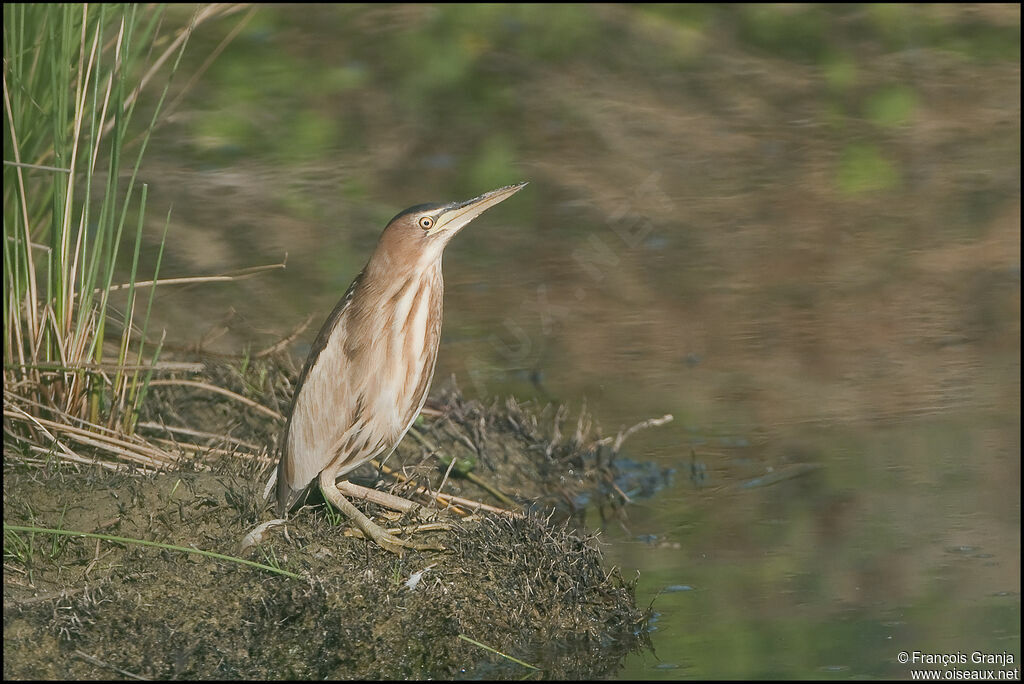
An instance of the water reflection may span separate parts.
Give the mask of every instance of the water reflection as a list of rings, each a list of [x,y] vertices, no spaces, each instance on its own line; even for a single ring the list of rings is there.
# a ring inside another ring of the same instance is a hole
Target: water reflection
[[[899,649],[1012,651],[1019,636],[1019,543],[1016,539],[1014,484],[992,482],[991,448],[1005,461],[1013,461],[1012,443],[981,445],[967,452],[961,447],[976,437],[977,424],[954,425],[946,420],[857,432],[841,429],[814,431],[821,468],[764,487],[732,482],[729,471],[746,469],[731,453],[720,454],[723,484],[713,493],[684,487],[633,512],[629,531],[667,530],[665,537],[680,541],[679,549],[621,534],[611,548],[613,558],[640,567],[640,592],[663,613],[655,643],[657,655],[643,654],[630,661],[624,676],[660,678],[659,660],[678,663],[692,677],[907,676],[907,669],[895,660]],[[920,460],[930,464],[921,470],[909,465]]]

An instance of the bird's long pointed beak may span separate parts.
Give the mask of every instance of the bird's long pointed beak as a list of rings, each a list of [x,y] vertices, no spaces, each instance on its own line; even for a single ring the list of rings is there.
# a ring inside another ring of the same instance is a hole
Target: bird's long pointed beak
[[[453,203],[439,216],[434,227],[429,232],[433,234],[450,231],[454,234],[488,209],[509,198],[528,184],[526,181],[517,184],[506,186],[483,194],[475,198],[462,202]]]

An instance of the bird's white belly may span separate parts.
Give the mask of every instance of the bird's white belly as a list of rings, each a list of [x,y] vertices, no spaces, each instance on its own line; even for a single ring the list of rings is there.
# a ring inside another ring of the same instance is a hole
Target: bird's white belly
[[[308,482],[332,462],[337,463],[341,475],[373,457],[390,451],[405,433],[425,398],[410,396],[420,389],[422,375],[433,370],[435,355],[425,358],[431,301],[417,284],[411,284],[397,295],[395,314],[373,335],[374,343],[363,349],[357,363],[351,363],[341,344],[344,334],[334,335],[320,354],[317,371],[306,378],[295,406],[288,441],[289,453],[303,456],[292,461],[299,466],[295,481]],[[340,334],[351,321],[343,318],[337,330]],[[416,411],[409,415],[410,406],[414,402]]]

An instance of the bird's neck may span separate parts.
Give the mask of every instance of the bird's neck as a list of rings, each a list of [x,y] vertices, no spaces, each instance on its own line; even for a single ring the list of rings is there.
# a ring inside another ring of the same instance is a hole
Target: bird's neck
[[[380,259],[376,253],[366,268],[365,277],[361,278],[360,286],[368,290],[361,296],[355,296],[353,304],[358,306],[376,303],[374,310],[352,311],[355,317],[362,319],[361,329],[374,336],[383,335],[386,339],[395,329],[402,329],[419,336],[427,333],[426,327],[435,325],[440,326],[443,292],[442,264],[440,257],[413,269],[389,259]],[[383,329],[375,330],[378,325]]]

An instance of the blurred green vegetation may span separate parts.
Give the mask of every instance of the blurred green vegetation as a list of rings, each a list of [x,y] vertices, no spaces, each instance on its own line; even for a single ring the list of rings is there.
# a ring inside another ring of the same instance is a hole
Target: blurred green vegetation
[[[834,52],[823,60],[823,73],[826,83],[833,89],[840,92],[845,91],[856,83],[858,70],[854,59],[850,54]]]
[[[521,174],[515,170],[517,157],[512,139],[506,135],[496,134],[486,138],[475,152],[475,157],[468,168],[467,185],[476,184],[483,188],[494,188],[513,183],[518,181]]]
[[[982,61],[1020,59],[1020,36],[1019,27],[994,25],[976,16],[965,20],[963,12],[953,20],[952,16],[932,11],[928,7],[911,4],[878,3],[865,6],[870,23],[864,29],[872,31],[888,50],[898,50],[913,46],[936,48],[959,54],[967,58]]]
[[[836,171],[837,189],[849,194],[892,188],[902,174],[897,163],[883,152],[885,130],[908,124],[920,107],[920,96],[911,84],[877,83],[877,77],[864,74],[855,54],[933,49],[975,60],[1019,60],[1019,28],[913,5],[641,5],[637,6],[472,4],[427,6],[322,7],[306,18],[289,8],[260,7],[231,49],[218,57],[201,85],[205,106],[189,120],[191,149],[198,162],[217,165],[257,147],[281,164],[300,164],[345,153],[374,153],[376,141],[370,132],[382,119],[390,122],[398,135],[430,131],[429,137],[414,136],[414,165],[397,173],[422,170],[452,174],[461,187],[480,189],[520,179],[517,165],[537,132],[537,116],[520,91],[523,73],[539,70],[605,67],[612,72],[642,68],[652,73],[704,68],[714,56],[714,42],[729,39],[753,53],[818,68],[826,86],[839,97],[824,114],[838,137],[851,135],[846,118],[865,119],[877,127],[874,133],[856,129],[856,141],[841,140],[844,149]],[[310,45],[294,38],[311,24],[332,40]],[[579,113],[568,111],[548,117],[548,125],[575,125]]]
[[[826,55],[830,41],[830,18],[839,15],[838,11],[821,6],[803,5],[793,5],[786,7],[764,4],[736,6],[739,34],[742,40],[755,48],[763,50],[782,58],[817,63]]]
[[[870,144],[855,143],[847,146],[841,154],[837,181],[839,189],[848,194],[857,194],[865,192],[888,190],[896,186],[899,180],[899,173],[892,163],[886,158],[878,147]]]
[[[888,86],[871,95],[866,102],[866,110],[867,118],[877,125],[885,127],[897,127],[908,123],[917,105],[917,99],[913,90],[906,86]]]

